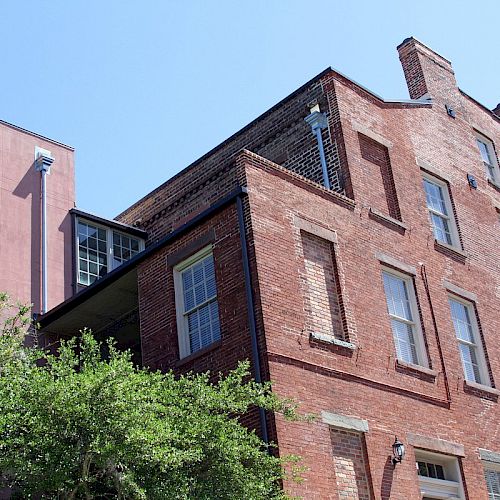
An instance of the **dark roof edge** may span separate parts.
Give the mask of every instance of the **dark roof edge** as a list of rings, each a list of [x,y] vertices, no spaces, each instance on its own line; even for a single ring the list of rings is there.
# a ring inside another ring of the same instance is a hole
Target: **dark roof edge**
[[[70,209],[70,213],[75,215],[100,224],[106,225],[118,230],[146,239],[147,237],[147,231],[138,228],[124,223],[98,216],[92,213],[86,212],[76,208]]]
[[[461,89],[459,88],[460,93],[464,95],[464,96],[468,98],[480,107],[486,111],[497,121],[500,122],[500,117],[499,117],[491,110],[486,106],[481,103]]]
[[[69,150],[74,151],[74,147],[68,145],[52,139],[26,129],[0,119],[0,124],[4,125],[8,127],[27,134],[38,138]]]
[[[196,160],[171,177],[116,216],[116,218],[123,216],[133,208],[162,189],[177,178],[183,175],[240,135],[295,96],[303,91],[314,82],[331,72],[350,82],[377,99],[382,103],[389,104],[396,104],[422,106],[432,105],[432,102],[425,100],[414,100],[410,99],[396,100],[386,100],[379,95],[331,67],[328,67],[270,108],[239,130]]]
[[[120,217],[126,214],[127,212],[140,203],[162,189],[168,184],[177,178],[183,175],[233,140],[237,137],[242,134],[271,113],[291,99],[306,89],[310,85],[332,71],[332,67],[328,67],[308,81],[253,120],[203,155],[171,177],[116,216],[116,218]]]
[[[79,292],[44,314],[37,317],[37,321],[42,329],[46,327],[59,318],[74,307],[84,302],[93,295],[111,284],[135,268],[151,255],[215,213],[230,204],[237,198],[247,194],[247,187],[240,186],[227,196],[220,199],[208,208],[185,223],[154,244],[144,250],[125,263],[110,272],[85,289]]]
[[[424,105],[432,105],[431,101],[427,99],[385,99],[376,93],[339,71],[331,67],[331,71],[339,76],[344,79],[350,82],[377,99],[386,104],[399,104],[420,106]]]

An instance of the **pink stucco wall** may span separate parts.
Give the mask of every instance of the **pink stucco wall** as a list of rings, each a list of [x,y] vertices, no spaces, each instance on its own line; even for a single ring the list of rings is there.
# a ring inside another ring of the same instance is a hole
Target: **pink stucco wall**
[[[68,212],[74,205],[75,198],[73,149],[6,123],[0,120],[0,291],[7,291],[13,300],[19,300],[24,303],[32,303],[34,312],[40,312],[41,292],[41,271],[40,267],[41,235],[40,173],[35,171],[34,164],[35,147],[43,148],[50,151],[55,160],[52,165],[50,174],[47,179],[48,258],[48,305],[49,309],[61,302],[72,294],[72,237],[71,218]]]

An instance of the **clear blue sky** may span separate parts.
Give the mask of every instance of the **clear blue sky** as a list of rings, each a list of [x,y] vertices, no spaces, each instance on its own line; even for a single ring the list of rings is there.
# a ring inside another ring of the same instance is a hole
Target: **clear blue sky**
[[[414,36],[452,61],[460,87],[491,109],[500,101],[499,27],[500,0],[422,0],[418,2],[401,1],[269,0],[84,0],[3,0],[0,4],[1,65],[0,92],[0,119],[4,120],[76,147],[77,201],[79,208],[107,217],[113,217],[327,67],[331,66],[386,98],[408,98],[396,47],[407,36]]]

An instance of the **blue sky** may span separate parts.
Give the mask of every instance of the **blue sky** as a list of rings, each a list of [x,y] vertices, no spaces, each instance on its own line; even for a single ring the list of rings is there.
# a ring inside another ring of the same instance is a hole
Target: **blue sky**
[[[500,101],[500,79],[498,23],[500,8],[499,0],[462,1],[458,0],[408,1],[241,0],[98,0],[3,0],[0,4],[0,29],[2,45],[0,89],[0,119],[4,120],[76,147],[77,204],[80,208],[107,217],[113,217],[327,67],[333,67],[386,98],[408,98],[408,94],[395,47],[407,36],[414,36],[452,61],[461,88],[491,109]]]

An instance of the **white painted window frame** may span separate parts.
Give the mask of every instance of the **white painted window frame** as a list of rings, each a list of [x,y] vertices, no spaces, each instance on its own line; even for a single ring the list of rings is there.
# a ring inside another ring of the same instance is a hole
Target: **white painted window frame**
[[[476,356],[481,379],[480,381],[468,381],[474,383],[479,384],[484,386],[491,387],[491,382],[489,372],[487,368],[485,354],[483,346],[482,337],[480,331],[474,302],[472,302],[456,295],[452,294],[448,294],[448,301],[452,300],[463,305],[467,308],[471,321],[472,333],[474,340],[474,345],[468,342],[460,339],[457,336],[451,314],[451,303],[450,306],[450,317],[455,335],[458,344],[473,345],[476,351]],[[464,373],[464,378],[466,381],[465,369],[459,352],[460,359]]]
[[[489,138],[480,133],[476,132],[475,135],[476,140],[476,144],[479,153],[479,157],[483,164],[485,170],[486,178],[492,181],[494,184],[499,185],[500,183],[500,171],[496,155],[494,144]],[[486,147],[491,164],[487,164],[483,159],[479,147],[478,142],[482,142]]]
[[[409,275],[386,266],[382,266],[382,285],[384,289],[384,296],[386,299],[386,308],[390,320],[394,319],[412,326],[415,345],[417,356],[417,362],[415,366],[429,367],[428,357],[426,352],[417,300],[416,295],[415,285],[413,277]],[[387,274],[402,280],[405,284],[409,299],[411,313],[414,321],[410,321],[405,318],[391,315],[387,307],[387,298],[385,294],[385,289],[383,281],[383,274]],[[392,326],[390,323],[391,332],[393,335],[393,343],[394,341],[394,334],[392,330]],[[396,355],[397,357],[397,351],[395,343]]]
[[[485,471],[492,471],[497,473],[500,474],[500,463],[490,462],[491,461],[482,460],[483,467]],[[488,484],[485,477],[486,484],[487,482],[486,487],[488,491]],[[497,495],[497,499],[498,498],[500,498],[500,496]],[[490,493],[489,490],[488,493]]]
[[[451,455],[447,455],[430,452],[425,450],[415,449],[415,463],[417,475],[421,492],[423,497],[441,500],[465,500],[465,495],[463,487],[463,478],[460,469],[457,457]],[[442,480],[418,475],[418,461],[422,461],[441,465],[446,472],[452,472],[458,479],[458,481],[452,480]]]
[[[427,205],[427,199],[426,202],[426,207],[429,214],[429,218],[433,235],[436,241],[441,244],[446,245],[450,245],[448,242],[439,240],[436,239],[434,231],[434,225],[432,221],[431,214],[434,214],[448,221],[450,230],[451,242],[451,246],[462,251],[460,241],[457,224],[451,200],[449,189],[449,185],[445,182],[434,176],[426,172],[422,172],[423,179],[424,179],[440,187],[443,194],[443,200],[448,213],[444,214],[435,210]],[[424,188],[424,194],[426,197],[425,188]]]
[[[139,253],[144,250],[145,244],[144,240],[141,238],[102,224],[94,222],[93,220],[82,217],[76,217],[75,238],[75,246],[76,250],[75,254],[76,264],[75,262],[76,274],[76,279],[77,285],[85,287],[91,285],[84,284],[79,282],[80,270],[79,245],[80,244],[79,237],[78,225],[80,222],[106,231],[106,238],[107,248],[106,252],[107,264],[107,273],[120,266],[121,264],[116,265],[113,261],[113,233],[115,233],[135,239],[139,241]]]
[[[173,267],[176,316],[180,360],[192,354],[191,352],[189,339],[188,316],[184,309],[184,293],[182,279],[182,272],[204,258],[213,253],[213,245],[208,245]],[[212,297],[209,302],[218,301],[218,289],[214,300]],[[196,306],[199,308],[204,304]]]

